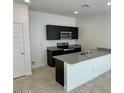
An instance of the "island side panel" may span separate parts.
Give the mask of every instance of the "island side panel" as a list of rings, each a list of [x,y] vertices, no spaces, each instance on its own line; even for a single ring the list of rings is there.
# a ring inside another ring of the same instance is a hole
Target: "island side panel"
[[[65,79],[64,89],[68,92],[77,87],[91,80],[104,73],[110,70],[111,68],[111,55],[104,55],[106,56],[97,57],[99,58],[94,58],[89,60],[83,61],[79,63],[73,65],[67,64],[69,63],[64,63],[64,81]]]
[[[55,67],[56,73],[56,81],[59,83],[63,86],[64,86],[64,62],[60,60],[55,59],[55,65],[56,69]]]

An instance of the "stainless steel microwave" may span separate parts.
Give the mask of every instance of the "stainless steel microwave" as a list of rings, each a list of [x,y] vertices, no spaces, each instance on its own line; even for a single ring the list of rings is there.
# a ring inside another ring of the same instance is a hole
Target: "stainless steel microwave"
[[[67,32],[61,31],[60,34],[60,39],[72,39],[72,32]]]

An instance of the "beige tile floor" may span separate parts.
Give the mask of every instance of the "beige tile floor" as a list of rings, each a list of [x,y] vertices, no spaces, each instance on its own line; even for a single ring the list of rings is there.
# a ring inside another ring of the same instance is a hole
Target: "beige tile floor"
[[[18,89],[19,88],[26,89],[30,89],[31,93],[67,93],[64,90],[63,86],[62,86],[55,81],[55,68],[47,67],[49,66],[45,66],[43,67],[38,68],[34,69],[33,70],[33,74],[29,76],[19,78],[15,79],[14,78],[13,84],[14,90]],[[75,89],[68,93],[111,93],[111,73],[110,71],[106,73],[87,83]]]

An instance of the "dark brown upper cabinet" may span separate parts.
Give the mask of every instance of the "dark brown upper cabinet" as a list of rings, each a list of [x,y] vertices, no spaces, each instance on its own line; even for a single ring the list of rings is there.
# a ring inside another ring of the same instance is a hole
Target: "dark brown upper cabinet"
[[[72,39],[78,39],[78,27],[73,27],[71,28],[72,30]]]
[[[47,36],[47,40],[59,40],[60,38],[60,27],[58,26],[47,25],[46,28]]]
[[[78,39],[78,27],[74,27],[64,26],[50,25],[46,25],[46,30],[47,40],[60,40],[61,36],[60,38],[60,33],[63,32],[72,32],[72,39]]]

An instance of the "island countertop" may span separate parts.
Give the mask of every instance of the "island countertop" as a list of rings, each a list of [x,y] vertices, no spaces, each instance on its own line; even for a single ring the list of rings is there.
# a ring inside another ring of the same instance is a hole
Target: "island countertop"
[[[74,64],[87,60],[99,57],[111,54],[111,50],[109,49],[97,48],[99,49],[93,49],[91,53],[85,54],[84,54],[81,52],[68,54],[56,56],[54,56],[54,58],[65,62],[69,64]]]

